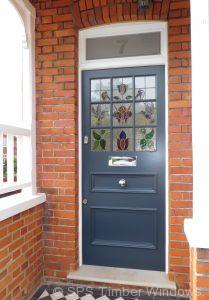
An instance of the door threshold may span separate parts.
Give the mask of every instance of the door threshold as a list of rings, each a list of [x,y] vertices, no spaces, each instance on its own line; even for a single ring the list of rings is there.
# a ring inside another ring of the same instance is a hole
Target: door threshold
[[[166,272],[157,271],[153,271],[132,269],[121,268],[98,266],[87,265],[83,265],[77,270],[69,273],[68,278],[70,280],[96,282],[112,284],[117,284],[129,286],[142,287],[147,287],[158,288],[163,289],[176,290],[176,284],[168,279]]]

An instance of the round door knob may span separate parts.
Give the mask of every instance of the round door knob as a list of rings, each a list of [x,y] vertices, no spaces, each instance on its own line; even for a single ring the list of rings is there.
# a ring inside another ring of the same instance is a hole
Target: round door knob
[[[124,179],[120,179],[119,182],[120,187],[123,188],[124,188],[126,184],[126,180]]]

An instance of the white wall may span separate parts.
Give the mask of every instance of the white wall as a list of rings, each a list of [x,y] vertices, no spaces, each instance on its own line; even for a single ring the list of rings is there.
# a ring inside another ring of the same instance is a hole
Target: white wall
[[[193,205],[194,213],[192,222],[185,221],[185,229],[186,233],[191,246],[198,247],[209,247],[209,237],[206,231],[209,227],[209,0],[203,0],[199,1],[195,0],[191,0],[191,21],[192,43],[192,119],[193,151],[193,162],[194,166],[193,173]]]

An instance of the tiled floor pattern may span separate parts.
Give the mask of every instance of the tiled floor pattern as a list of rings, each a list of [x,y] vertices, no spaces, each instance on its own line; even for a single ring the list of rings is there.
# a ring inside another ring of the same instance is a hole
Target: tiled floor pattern
[[[182,295],[178,296],[174,295],[172,291],[171,292],[160,290],[152,289],[147,292],[140,290],[134,290],[130,291],[117,289],[99,288],[94,288],[83,286],[73,286],[51,285],[42,285],[39,289],[30,300],[161,300],[184,300],[189,298],[182,297]]]

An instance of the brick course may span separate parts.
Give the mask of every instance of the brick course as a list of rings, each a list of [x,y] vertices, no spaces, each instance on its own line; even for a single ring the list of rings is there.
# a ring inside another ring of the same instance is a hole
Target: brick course
[[[42,226],[43,206],[41,205],[26,211],[0,222],[0,299],[7,300],[20,300],[28,299],[28,297],[41,282],[43,275],[43,255],[42,232]],[[4,202],[4,199],[0,200]]]
[[[78,264],[78,124],[78,30],[95,25],[126,21],[147,20],[161,20],[168,21],[168,38],[169,60],[168,79],[169,101],[169,109],[168,113],[169,121],[169,203],[169,275],[171,279],[176,281],[179,287],[188,287],[189,279],[189,249],[183,229],[184,219],[192,216],[192,166],[191,121],[191,58],[190,35],[190,17],[189,0],[156,0],[145,14],[137,10],[137,4],[135,0],[119,1],[95,0],[89,1],[53,0],[31,0],[37,9],[36,32],[36,81],[37,103],[37,166],[39,191],[47,193],[47,201],[44,217],[44,277],[49,280],[65,280],[68,272],[77,268]]]

